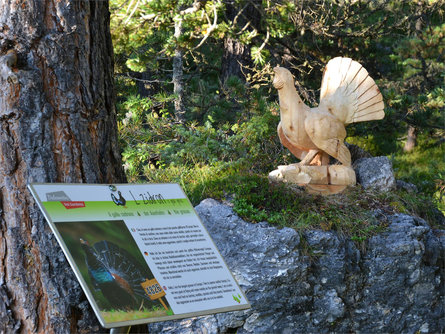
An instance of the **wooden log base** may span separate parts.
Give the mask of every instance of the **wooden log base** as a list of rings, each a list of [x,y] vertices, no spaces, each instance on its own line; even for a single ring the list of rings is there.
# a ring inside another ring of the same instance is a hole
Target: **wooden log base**
[[[355,185],[356,181],[355,171],[350,166],[338,165],[312,166],[305,166],[298,164],[290,164],[292,165],[280,166],[269,174],[269,179],[273,182],[282,182],[294,184],[301,186],[305,186],[310,193],[315,193],[323,195],[335,194],[341,192],[349,185]]]
[[[346,189],[347,185],[325,185],[307,184],[305,186],[308,192],[312,194],[327,195],[331,195],[335,194],[340,193],[345,189]]]

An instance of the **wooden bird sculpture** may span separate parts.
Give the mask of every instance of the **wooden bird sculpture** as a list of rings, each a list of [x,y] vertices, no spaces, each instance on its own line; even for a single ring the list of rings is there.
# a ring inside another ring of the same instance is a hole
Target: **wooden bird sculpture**
[[[302,160],[301,165],[310,164],[315,156],[325,154],[333,157],[346,166],[351,166],[351,159],[349,151],[344,144],[346,133],[345,126],[351,123],[380,119],[384,118],[384,105],[382,96],[377,86],[366,70],[357,62],[349,58],[338,57],[329,61],[325,68],[322,81],[319,107],[311,108],[304,104],[295,89],[292,75],[287,69],[279,67],[274,68],[275,76],[273,82],[274,87],[278,90],[279,96],[281,121],[278,128],[280,139],[284,146],[289,147],[292,153]]]
[[[305,105],[295,89],[293,77],[289,70],[281,67],[274,67],[275,76],[273,82],[274,87],[278,90],[280,107],[280,114],[281,120],[278,126],[278,133],[281,143],[291,151],[297,158],[302,159],[298,166],[319,165],[329,165],[329,156],[336,159],[344,166],[349,167],[351,163],[351,155],[344,143],[346,132],[345,126],[352,123],[381,119],[384,117],[384,107],[383,98],[377,86],[366,70],[357,62],[349,58],[338,57],[329,61],[325,68],[321,86],[319,107],[311,108]]]

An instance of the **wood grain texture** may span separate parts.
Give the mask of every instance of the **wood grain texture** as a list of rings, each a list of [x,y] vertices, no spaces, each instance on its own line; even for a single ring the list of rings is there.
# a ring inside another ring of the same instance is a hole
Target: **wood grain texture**
[[[355,184],[355,174],[350,172],[351,155],[344,141],[346,134],[345,126],[350,123],[381,119],[384,117],[384,107],[383,98],[377,86],[366,70],[357,62],[349,58],[338,57],[329,61],[324,70],[321,89],[319,107],[311,108],[305,105],[299,96],[294,86],[294,79],[289,70],[279,67],[274,68],[275,76],[273,82],[274,87],[278,90],[281,121],[277,129],[280,140],[295,156],[301,160],[300,166],[311,165],[323,166],[329,164],[329,155],[341,163],[342,167],[333,171],[338,183],[328,183],[332,185],[345,185]],[[316,169],[311,169],[314,175],[307,178],[313,184],[316,177]],[[336,192],[342,187],[330,187],[325,193]]]
[[[75,277],[48,226],[27,189],[27,184],[34,182],[108,183],[125,181],[117,143],[116,119],[113,94],[113,54],[109,28],[108,1],[95,1],[5,0],[0,3],[0,60],[13,49],[17,56],[16,62],[10,63],[17,82],[0,76],[0,291],[0,332],[44,333],[97,332],[101,329]]]
[[[346,133],[345,126],[350,123],[380,119],[384,117],[384,105],[382,96],[374,81],[360,64],[349,58],[337,57],[328,62],[323,75],[320,97],[320,105],[316,108],[310,108],[306,106],[298,95],[294,86],[292,74],[285,68],[278,67],[274,68],[275,75],[273,83],[279,94],[281,124],[278,131],[280,139],[285,138],[283,145],[287,147],[298,147],[299,151],[308,151],[318,149],[340,161],[344,165],[349,166],[351,162],[349,151],[344,144]],[[304,155],[299,152],[296,156],[300,158]],[[310,164],[310,161],[303,160],[305,164]]]

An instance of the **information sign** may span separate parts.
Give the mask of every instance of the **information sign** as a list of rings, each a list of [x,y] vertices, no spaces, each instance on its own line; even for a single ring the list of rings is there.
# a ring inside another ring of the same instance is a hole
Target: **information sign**
[[[102,326],[106,328],[118,327],[237,310],[248,309],[250,305],[228,268],[191,204],[178,184],[99,185],[95,184],[31,184],[29,188],[45,216],[77,277]]]

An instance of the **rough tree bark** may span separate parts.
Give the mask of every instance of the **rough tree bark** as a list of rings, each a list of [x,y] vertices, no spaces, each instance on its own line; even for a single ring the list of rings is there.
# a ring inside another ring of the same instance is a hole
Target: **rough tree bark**
[[[184,94],[183,79],[183,51],[181,46],[177,45],[173,59],[173,71],[172,80],[174,87],[174,93],[176,97],[174,102],[175,116],[178,121],[183,122],[184,118],[185,110],[183,98]],[[174,37],[178,40],[181,36],[183,32],[182,23],[183,19],[179,14],[175,21],[175,28]]]
[[[177,42],[173,59],[173,69],[172,80],[174,87],[174,93],[176,96],[174,103],[176,121],[184,122],[185,118],[184,88],[183,77],[183,60],[184,52],[183,48],[178,41],[183,36],[183,25],[184,15],[198,11],[207,0],[195,0],[190,8],[185,8],[183,4],[177,6],[177,14],[174,19],[174,37]]]
[[[245,82],[245,76],[242,69],[242,66],[251,66],[252,64],[250,54],[250,47],[243,44],[239,41],[230,37],[224,38],[224,51],[221,63],[221,75],[220,77],[222,82],[225,83],[227,79],[231,76],[236,76]]]
[[[235,38],[229,36],[224,39],[224,51],[221,62],[221,69],[220,74],[221,82],[225,83],[230,76],[236,76],[245,82],[245,76],[248,72],[247,68],[243,70],[243,66],[253,67],[253,63],[251,57],[251,45],[245,45]],[[260,30],[261,14],[256,7],[262,8],[261,1],[257,0],[250,1],[243,7],[243,3],[241,3],[236,7],[230,3],[226,4],[226,12],[225,14],[228,20],[234,22],[240,30],[247,26],[246,30],[251,30],[253,29]]]
[[[0,255],[0,332],[47,333],[93,332],[101,330],[61,250],[27,189],[29,182],[69,182],[108,183],[125,181],[117,144],[116,119],[113,102],[113,54],[109,26],[108,1],[58,0],[1,0],[0,5]]]
[[[405,152],[409,152],[413,151],[417,144],[417,135],[418,129],[413,125],[409,123],[407,133],[407,139],[404,145],[403,150]],[[422,2],[417,3],[416,11],[417,19],[411,23],[415,25],[413,29],[416,36],[422,39],[423,20],[424,20],[425,13],[423,13],[423,6]],[[426,65],[425,61],[421,57],[420,52],[419,55],[422,65],[422,74],[424,78],[420,85],[420,90],[424,92],[427,88],[428,81],[428,77],[426,69]]]
[[[407,133],[407,139],[405,143],[403,148],[404,152],[412,152],[415,147],[417,143],[417,130],[414,126],[410,125],[409,125]]]

